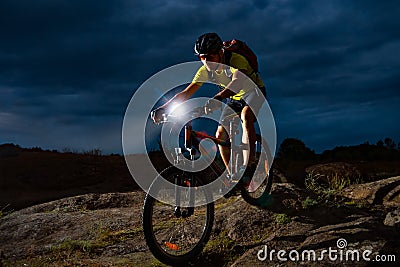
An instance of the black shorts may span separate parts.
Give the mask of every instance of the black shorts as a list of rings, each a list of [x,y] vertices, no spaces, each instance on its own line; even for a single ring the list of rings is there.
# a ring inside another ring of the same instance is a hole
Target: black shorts
[[[260,96],[256,90],[244,95],[241,100],[236,100],[229,98],[227,100],[226,105],[223,110],[221,116],[221,120],[220,124],[227,126],[229,125],[229,119],[233,115],[241,112],[245,106],[250,106],[257,117],[258,112],[265,101],[266,91],[265,87],[261,87],[260,90],[262,94]]]

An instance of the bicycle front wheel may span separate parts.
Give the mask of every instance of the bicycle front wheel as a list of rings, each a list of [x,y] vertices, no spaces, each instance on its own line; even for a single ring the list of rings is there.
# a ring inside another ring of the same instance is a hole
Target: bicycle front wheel
[[[211,194],[199,187],[202,185],[201,180],[195,177],[190,177],[190,174],[174,167],[170,167],[162,172],[152,185],[148,194],[145,199],[143,211],[143,229],[146,242],[150,250],[155,257],[162,262],[169,265],[181,265],[186,264],[196,259],[201,253],[210,236],[214,218],[214,206]],[[177,196],[177,192],[174,185],[178,180],[181,186],[191,187],[194,197],[194,201],[206,201],[204,206],[188,207],[173,206],[159,200],[175,198],[177,197],[182,199],[186,196]],[[158,180],[163,178],[172,183],[170,186],[157,186]]]
[[[273,172],[271,166],[273,158],[268,147],[267,143],[264,138],[257,134],[256,139],[256,153],[255,157],[257,162],[259,166],[251,179],[245,179],[241,187],[241,195],[245,201],[252,205],[264,207],[264,206],[268,205],[269,199],[269,194],[271,189],[273,177]]]

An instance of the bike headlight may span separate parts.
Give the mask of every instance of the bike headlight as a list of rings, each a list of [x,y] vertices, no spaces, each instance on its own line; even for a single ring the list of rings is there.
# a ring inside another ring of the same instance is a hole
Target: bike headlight
[[[185,106],[181,103],[173,103],[170,109],[170,114],[176,117],[181,118],[185,115],[186,111]]]

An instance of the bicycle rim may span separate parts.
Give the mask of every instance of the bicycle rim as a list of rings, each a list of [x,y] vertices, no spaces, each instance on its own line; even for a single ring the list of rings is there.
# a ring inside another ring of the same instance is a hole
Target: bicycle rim
[[[261,136],[257,135],[256,141],[258,144],[256,147],[256,158],[257,162],[262,164],[260,166],[254,174],[251,180],[244,180],[241,189],[241,195],[245,201],[252,205],[259,206],[264,206],[268,205],[269,199],[269,194],[271,189],[273,176],[273,172],[269,165],[272,163],[272,157],[270,151],[266,142]]]
[[[202,251],[210,236],[214,217],[214,207],[213,203],[197,207],[194,207],[194,213],[190,216],[186,218],[178,217],[174,214],[175,207],[157,200],[164,197],[175,197],[174,186],[161,188],[152,185],[152,195],[147,195],[145,200],[143,212],[143,228],[146,241],[150,250],[157,259],[166,264],[173,265],[179,265],[187,263],[197,258]],[[174,167],[171,167],[162,172],[160,175],[169,181],[174,182],[176,177],[181,176],[184,185],[187,175],[185,172],[181,171]],[[198,179],[192,181],[195,194],[196,198],[211,200],[211,196],[205,191],[196,187],[202,185]],[[181,207],[181,211],[183,212],[189,209]],[[153,198],[154,195],[157,199]]]

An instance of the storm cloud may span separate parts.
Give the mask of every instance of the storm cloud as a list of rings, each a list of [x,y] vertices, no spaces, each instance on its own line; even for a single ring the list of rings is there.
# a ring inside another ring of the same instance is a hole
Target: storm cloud
[[[267,92],[277,125],[278,143],[287,137],[301,138],[310,147],[318,151],[340,145],[358,144],[367,141],[374,142],[388,136],[399,142],[399,115],[397,106],[400,101],[400,58],[397,54],[400,48],[400,9],[397,1],[300,1],[296,0],[274,1],[199,1],[192,3],[180,1],[6,1],[0,2],[0,143],[11,142],[25,146],[37,146],[60,149],[67,147],[77,150],[99,148],[107,152],[121,153],[121,131],[124,112],[135,90],[150,76],[163,69],[178,63],[194,60],[193,45],[197,37],[205,32],[218,32],[223,39],[237,38],[247,42],[258,55],[261,74],[267,86]]]

